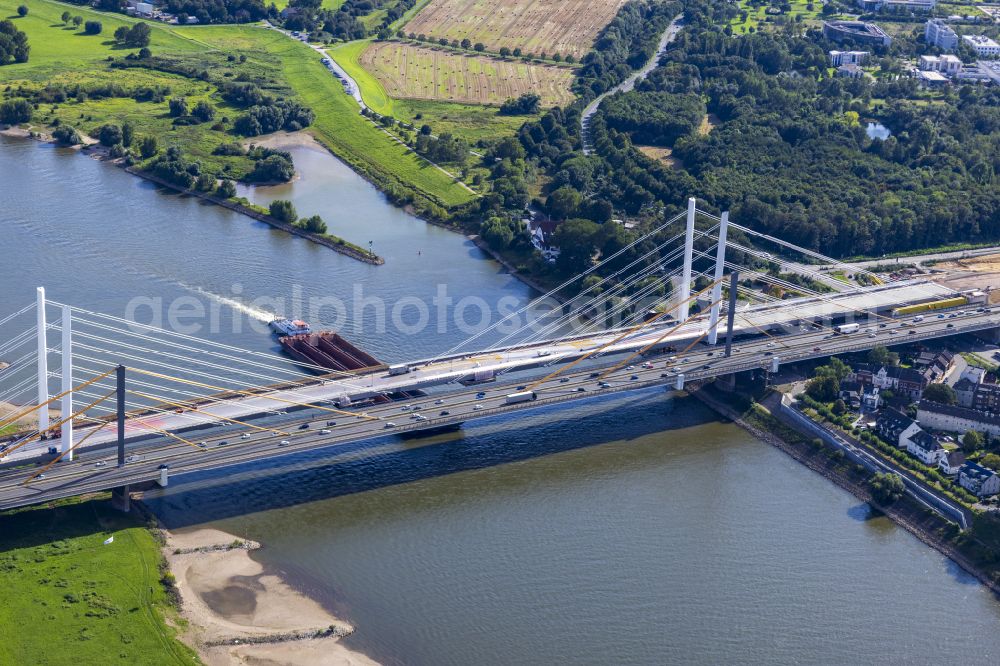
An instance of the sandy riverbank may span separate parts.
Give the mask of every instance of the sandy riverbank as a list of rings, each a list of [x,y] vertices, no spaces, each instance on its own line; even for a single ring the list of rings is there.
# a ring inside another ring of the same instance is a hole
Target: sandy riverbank
[[[364,655],[349,649],[340,643],[340,638],[354,632],[352,626],[334,616],[313,600],[290,587],[281,577],[265,572],[263,566],[251,558],[251,550],[259,546],[253,543],[233,547],[242,541],[230,534],[212,529],[200,529],[168,534],[164,552],[181,598],[181,613],[190,625],[181,637],[195,649],[207,666],[228,666],[248,664],[263,666],[372,666],[377,663]]]

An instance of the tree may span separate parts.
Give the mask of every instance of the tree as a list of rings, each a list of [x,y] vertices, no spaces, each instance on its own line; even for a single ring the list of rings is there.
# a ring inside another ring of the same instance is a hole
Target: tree
[[[98,129],[98,138],[101,144],[108,147],[111,147],[122,143],[123,135],[121,128],[119,126],[112,124],[105,124]]]
[[[173,117],[185,116],[188,115],[189,111],[186,98],[171,98],[168,103],[169,115]]]
[[[499,50],[499,54],[500,56],[505,58],[510,56],[511,55],[511,51],[512,50],[507,47],[501,47]]]
[[[292,203],[286,200],[273,200],[269,206],[269,211],[271,216],[280,221],[292,224],[297,220],[297,213]]]
[[[320,234],[326,234],[328,229],[326,224],[319,215],[315,215],[301,220],[296,224],[308,232]]]
[[[33,110],[33,106],[26,100],[22,99],[15,99],[0,103],[0,123],[8,124],[12,125],[29,122],[31,118]]]
[[[24,4],[18,6],[17,12],[20,17],[24,17],[28,15],[30,9]]]
[[[121,131],[121,144],[126,147],[131,147],[134,137],[134,126],[129,122],[127,121],[122,124]]]
[[[583,200],[582,194],[570,186],[564,186],[552,192],[546,200],[546,207],[550,215],[556,219],[566,219],[576,212]]]
[[[539,113],[541,106],[541,98],[538,94],[532,93],[524,93],[516,99],[509,98],[500,106],[500,115],[525,115]]]
[[[461,48],[465,49],[469,49],[471,46],[471,41],[467,38],[465,38],[460,41]]]
[[[212,121],[215,117],[215,110],[213,106],[204,100],[199,100],[191,112],[192,115],[204,122]]]
[[[508,223],[502,217],[491,217],[482,226],[480,234],[485,242],[496,250],[502,250],[508,247],[512,242],[514,238],[514,234]]]
[[[480,42],[481,43],[476,43],[474,46],[474,50],[478,52],[482,52],[485,51],[485,46],[484,44]]]
[[[430,136],[432,133],[432,127],[428,124],[423,124],[420,129],[420,134],[424,136]]]
[[[84,25],[84,30],[85,34],[90,35],[97,35],[101,33],[103,29],[102,23],[99,21],[90,20],[92,21],[87,21]]]
[[[5,65],[13,62],[22,63],[27,62],[30,50],[26,33],[18,29],[12,21],[3,19],[0,23],[0,65]]]
[[[81,143],[81,138],[78,132],[72,127],[68,125],[61,125],[54,130],[52,136],[57,142],[63,145],[76,145]]]
[[[553,236],[553,245],[559,247],[560,254],[557,260],[557,268],[565,274],[578,274],[589,268],[592,264],[597,250],[596,242],[598,233],[600,229],[599,225],[589,220],[579,219],[571,219],[559,224]]]
[[[137,23],[131,27],[125,26],[121,26],[115,30],[114,35],[115,41],[124,46],[132,48],[148,47],[150,41],[151,29],[144,23]]]
[[[199,191],[210,192],[215,189],[216,184],[216,180],[213,175],[206,173],[201,173],[196,182],[196,187]]]
[[[905,492],[905,485],[902,480],[897,474],[891,473],[876,473],[868,482],[874,500],[881,505],[885,506],[893,503],[900,499]]]
[[[69,23],[72,17],[71,13],[68,11],[64,11],[61,15],[61,19],[64,24],[65,24]]]
[[[868,355],[868,361],[874,365],[894,367],[898,365],[899,361],[899,353],[891,352],[883,345],[878,345],[871,350]]]
[[[839,392],[839,381],[834,374],[822,374],[811,379],[807,382],[805,391],[808,396],[817,401],[822,402],[830,402],[836,399]]]
[[[963,451],[970,454],[984,447],[984,439],[981,433],[971,430],[966,432],[962,439],[962,445]]]
[[[226,179],[222,180],[217,189],[217,193],[220,197],[227,198],[232,198],[236,196],[237,192],[235,184],[232,180]]]
[[[74,27],[79,28],[82,23],[83,25],[84,21],[83,16],[77,15],[72,18],[72,22],[74,26]]]
[[[932,383],[925,388],[922,394],[923,399],[933,402],[948,405],[955,405],[957,402],[957,395],[952,387],[943,383]]]
[[[142,138],[139,147],[139,154],[145,159],[151,158],[157,154],[158,150],[158,142],[156,136],[148,135]]]
[[[148,47],[144,47],[139,50],[138,55],[138,59],[149,59],[152,55],[151,51]]]
[[[833,404],[832,411],[835,415],[840,416],[847,412],[847,408],[846,404],[843,399],[838,398]]]
[[[1000,455],[993,453],[988,453],[980,460],[980,464],[995,471],[1000,471]]]
[[[116,42],[123,43],[126,41],[130,32],[130,28],[125,25],[117,27],[113,34],[114,39]]]

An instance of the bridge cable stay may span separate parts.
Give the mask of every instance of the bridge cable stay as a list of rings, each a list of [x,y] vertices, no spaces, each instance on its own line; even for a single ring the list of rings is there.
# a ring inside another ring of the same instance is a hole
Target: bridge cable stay
[[[243,364],[249,363],[246,357],[252,357],[264,359],[273,363],[276,358],[272,355],[245,349],[222,343],[208,341],[203,339],[162,328],[113,316],[59,303],[47,301],[51,304],[68,307],[75,313],[112,321],[130,328],[137,328],[160,333],[166,336],[228,351],[239,353],[243,357],[236,357],[225,355],[219,352],[194,349],[207,355],[220,355]],[[336,371],[331,373],[329,368],[302,362],[293,362],[295,365],[329,374],[351,374],[341,371]],[[123,334],[135,337],[142,335],[129,331],[122,331],[118,329],[112,329]],[[289,372],[288,370],[270,366],[277,371]],[[83,321],[89,325],[97,325],[91,321]],[[166,342],[160,339],[161,344]]]
[[[95,336],[79,332],[75,332],[76,337],[112,345],[132,351],[154,355],[187,362],[194,362],[194,359],[170,352],[156,350],[145,347],[118,342],[102,336]],[[198,360],[198,366],[233,372],[231,373],[263,380],[277,384],[279,380],[272,376],[260,374],[255,371],[236,368],[206,361]],[[99,348],[89,347],[77,342],[73,346],[99,352]]]
[[[26,313],[30,311],[36,307],[36,302],[32,302],[20,310],[5,317],[0,321],[0,326],[1,326],[21,315]]]
[[[293,370],[283,367],[240,358],[221,353],[184,345],[177,342],[169,341],[149,335],[128,331],[80,318],[75,320],[82,324],[103,330],[117,333],[144,341],[152,342],[167,346],[173,349],[187,351],[208,356],[237,362],[242,366],[254,367],[278,373],[287,374],[298,378],[302,376],[301,371]],[[307,369],[314,370],[318,369],[328,373],[328,369],[302,363]]]
[[[21,410],[13,417],[9,417],[0,423],[0,429],[10,425],[19,419],[47,406],[60,399],[67,394],[86,387],[114,373],[116,369],[112,369],[88,380],[68,391],[64,391],[50,398],[46,401],[37,405],[33,405],[25,409]]]
[[[174,433],[156,427],[141,421],[131,423],[132,427],[163,435],[187,445],[195,449],[200,452],[205,452],[205,449],[203,449],[193,442]],[[146,449],[147,453],[163,449]],[[109,410],[104,410],[112,414],[116,413]],[[115,425],[112,421],[109,425]]]
[[[632,360],[643,355],[653,348],[690,321],[690,320],[681,322],[661,335],[653,341],[642,347],[608,369],[602,372],[598,379],[602,379],[606,376],[616,371],[627,364]],[[695,341],[679,353],[685,353],[702,339],[708,335],[707,331],[701,334]],[[711,303],[709,307],[714,307],[715,304],[723,302],[721,298],[720,300]],[[695,317],[700,318],[705,315],[700,314]]]
[[[642,269],[637,275],[627,278],[613,288],[611,292],[594,295],[582,305],[561,316],[558,320],[547,325],[542,329],[533,333],[523,340],[518,340],[517,345],[530,344],[574,317],[592,308],[601,301],[626,289],[636,281],[644,279],[656,273],[664,263],[670,261],[681,253],[685,248],[681,247],[673,250],[650,265]],[[588,293],[605,282],[614,278],[631,268],[642,263],[660,251],[665,246],[683,236],[679,234],[647,252],[616,272],[604,278],[599,282],[588,289],[581,292],[562,304],[563,309],[579,299],[586,298]],[[529,322],[494,344],[498,346],[530,327]],[[676,269],[669,274],[665,275],[663,279],[675,276],[681,269]]]
[[[588,297],[588,293],[599,287],[605,283],[613,280],[631,268],[642,263],[654,255],[658,255],[662,249],[684,235],[678,234],[648,251],[630,263],[611,274],[602,278],[599,282],[587,289],[583,290],[566,301],[560,304],[560,309],[565,309],[580,300]],[[607,298],[608,294],[602,294],[598,296],[592,296],[581,306],[577,306],[568,314],[563,315],[555,322],[545,325],[544,331],[550,331],[558,327],[560,322],[564,322],[572,318],[574,314],[587,310],[600,298]],[[534,325],[530,320],[525,323],[493,344],[491,349],[501,348],[508,341],[521,335]],[[530,344],[531,340],[537,340],[541,333],[537,331],[525,338],[516,340],[513,344],[514,348]],[[640,275],[646,276],[655,273],[663,259],[662,258],[641,270]],[[628,288],[633,275],[611,289],[615,293]],[[684,249],[679,247],[671,252],[669,256],[675,256]]]
[[[682,212],[654,229],[644,234],[593,266],[566,281],[542,295],[534,299],[520,309],[510,313],[503,318],[464,340],[449,350],[428,361],[431,363],[436,362],[442,358],[455,354],[466,345],[498,327],[513,317],[522,315],[528,310],[581,279],[600,269],[604,265],[620,256],[640,243],[655,235],[670,225],[686,216],[686,212]]]
[[[528,386],[528,390],[532,390],[539,385],[548,381],[553,378],[577,365],[596,353],[616,344],[626,337],[645,327],[666,315],[675,308],[693,300],[709,289],[715,286],[714,280],[710,285],[670,308],[671,309],[659,313],[649,320],[631,329],[625,331],[608,342],[586,353],[568,364],[557,369],[553,372],[540,379],[534,381]]]
[[[0,453],[0,460],[1,460],[27,444],[41,440],[44,433],[37,430],[32,434],[21,439]],[[50,429],[55,429],[81,415],[101,402],[102,402],[115,393],[114,391],[99,397],[93,402],[68,417],[63,418],[58,422],[50,427]]]
[[[204,424],[204,420],[198,418],[192,414],[186,413],[179,414],[174,411],[151,405],[126,399],[125,405],[131,409],[126,413],[126,417],[130,419],[141,419],[156,416],[170,416],[182,419],[191,422],[191,425],[200,425]],[[107,417],[84,417],[86,420],[94,422],[103,420],[107,426]],[[79,394],[86,397],[93,397],[98,394],[81,390]],[[117,410],[107,412],[113,418],[117,416]],[[94,384],[107,389],[107,385],[99,384]]]
[[[290,400],[267,393],[258,393],[235,389],[227,389],[177,377],[162,374],[142,369],[129,367],[129,370],[143,374],[168,380],[217,390],[243,394],[249,397],[273,401],[348,416],[372,420],[381,420],[377,417],[373,417],[359,412],[353,412],[325,407],[316,404]]]
[[[180,389],[170,386],[145,382],[132,378],[129,382],[130,385],[153,390],[166,391],[170,393],[175,393],[186,398],[192,398],[203,401],[211,397],[212,393],[197,393]],[[224,404],[234,405],[239,402],[236,398],[231,398],[227,399],[220,398],[210,400],[213,405]],[[108,388],[107,384],[99,383],[94,386]],[[80,364],[81,369],[89,370],[89,366],[84,366]],[[135,411],[140,411],[146,406],[141,406]],[[131,416],[133,412],[126,412],[126,416]],[[185,401],[193,403],[194,401]],[[87,360],[88,356],[83,359]],[[81,358],[77,356],[74,358]]]
[[[109,425],[114,425],[103,422],[93,428],[83,437],[71,445],[67,450],[59,452],[57,456],[41,468],[36,470],[27,478],[22,483],[22,485],[27,485],[36,478],[47,472],[67,455],[79,448],[92,436]]]
[[[587,318],[587,312],[601,307],[601,303],[619,297],[620,301],[611,306],[610,310],[599,311],[588,324],[573,331],[572,336],[575,340],[599,331],[608,333],[609,329],[603,323],[636,305],[638,301],[663,286],[674,274],[668,274],[641,288],[638,292],[625,296],[619,296],[622,292],[626,291],[636,284],[653,276],[657,269],[654,265],[647,274],[640,273],[637,279],[624,281],[613,287],[610,291],[595,295],[583,304],[575,307],[520,341],[519,345],[531,345],[545,340],[547,336],[578,318]],[[624,326],[620,323],[617,328]]]
[[[658,271],[663,270],[663,265],[680,255],[684,250],[683,246],[676,248],[653,263],[643,268],[638,272],[627,277],[612,287],[610,291],[590,295],[589,299],[563,316],[560,320],[569,319],[600,305],[601,301],[628,289],[637,283],[657,275]],[[645,261],[650,255],[658,253],[658,247],[654,250],[639,257],[627,266],[608,277],[613,279],[619,273]],[[678,267],[669,273],[665,273],[651,286],[655,288],[670,279],[679,275],[682,268]],[[601,284],[597,284],[581,292],[576,296],[565,303],[564,307],[580,298],[586,298],[590,292]],[[552,328],[551,324],[544,329],[533,334],[528,339],[536,339]],[[631,295],[632,300],[636,295]]]
[[[164,404],[177,408],[187,409],[194,412],[204,414],[213,418],[231,423],[240,425],[258,432],[268,432],[284,436],[290,436],[290,433],[280,430],[272,428],[265,428],[220,415],[216,415],[201,409],[192,406],[188,403],[175,402],[159,396],[154,396],[137,391],[132,390],[127,392],[133,395],[152,401],[159,401]]]

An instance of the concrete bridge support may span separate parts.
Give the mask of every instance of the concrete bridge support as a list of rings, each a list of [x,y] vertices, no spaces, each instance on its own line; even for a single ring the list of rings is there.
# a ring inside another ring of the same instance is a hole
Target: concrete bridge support
[[[112,489],[112,496],[111,498],[112,506],[116,509],[123,512],[129,512],[131,507],[130,494],[130,487],[127,485]]]
[[[46,300],[44,287],[38,287],[36,293],[37,361],[38,405],[46,405],[49,399],[48,390],[48,371],[47,360],[48,356],[47,339]],[[44,439],[49,426],[49,415],[48,406],[43,406],[38,411],[38,430]]]
[[[735,373],[717,376],[714,382],[715,387],[722,391],[731,393],[731,392],[735,391],[736,385],[736,376]]]
[[[63,306],[61,325],[62,332],[61,341],[61,391],[64,395],[61,400],[61,418],[63,422],[61,428],[61,451],[64,461],[71,462],[74,457],[73,446],[74,442],[73,423],[73,390],[72,335],[72,309],[68,306]]]
[[[681,283],[678,296],[679,302],[677,317],[677,321],[682,322],[687,321],[689,315],[692,274],[693,251],[696,211],[696,199],[692,197],[688,201],[684,255]]]

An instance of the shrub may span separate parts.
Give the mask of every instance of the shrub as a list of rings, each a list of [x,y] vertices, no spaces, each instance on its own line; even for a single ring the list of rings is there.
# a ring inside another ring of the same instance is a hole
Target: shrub
[[[297,213],[292,202],[285,200],[275,200],[270,203],[269,208],[269,212],[271,216],[280,221],[292,224],[297,220]]]
[[[121,128],[113,124],[107,124],[99,127],[97,137],[102,145],[110,147],[122,143],[123,136]]]
[[[102,23],[100,21],[92,20],[90,21],[86,21],[84,25],[84,30],[85,34],[92,35],[97,35],[101,33],[103,29]]]
[[[33,110],[33,106],[26,100],[22,99],[15,99],[4,102],[0,105],[0,122],[7,124],[16,124],[29,122],[31,118]]]
[[[59,143],[65,145],[76,145],[81,143],[81,138],[78,132],[72,127],[68,125],[62,125],[53,131],[53,138]]]

